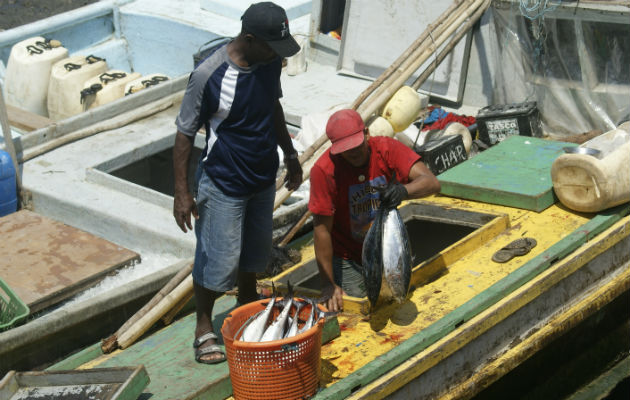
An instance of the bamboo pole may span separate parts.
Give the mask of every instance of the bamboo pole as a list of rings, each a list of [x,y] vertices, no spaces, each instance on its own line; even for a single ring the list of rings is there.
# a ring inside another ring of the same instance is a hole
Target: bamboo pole
[[[309,178],[310,174],[310,170],[317,160],[331,145],[329,141],[323,144],[304,165],[303,171],[303,181]],[[293,192],[282,186],[276,193],[274,205],[274,210],[278,208],[291,194]]]
[[[193,291],[190,291],[177,303],[169,310],[166,313],[161,319],[164,325],[169,325],[177,315],[189,302],[193,297],[194,294]]]
[[[298,158],[301,167],[314,153],[316,151],[328,140],[327,135],[323,134],[306,149]],[[279,190],[283,185],[286,175],[286,167],[284,171],[281,175],[276,182],[276,190]]]
[[[453,2],[449,8],[443,13],[441,15],[435,24],[431,24],[427,28],[402,54],[367,88],[359,95],[352,105],[352,109],[357,109],[373,91],[377,88],[396,71],[404,62],[408,60],[411,55],[418,47],[422,45],[429,35],[429,33],[434,31],[443,25],[448,25],[455,16],[454,12],[457,7],[459,7],[464,0],[458,0]]]
[[[178,303],[193,290],[193,284],[192,275],[188,275],[175,289],[169,293],[157,304],[153,307],[118,337],[118,345],[122,350],[128,347],[132,344],[175,305]]]
[[[25,151],[20,161],[24,162],[64,145],[96,134],[104,131],[119,128],[140,119],[142,119],[169,108],[173,105],[173,95],[163,100],[152,102],[133,110],[126,112],[115,117],[62,136]]]
[[[192,270],[193,264],[191,260],[185,260],[186,265],[176,274],[171,279],[158,293],[128,320],[112,335],[102,341],[101,346],[103,353],[109,353],[117,348],[118,344],[118,338],[127,330],[141,318],[145,315],[188,276],[189,276]]]
[[[416,46],[409,56],[400,64],[396,70],[392,72],[386,81],[379,85],[377,92],[380,92],[391,86],[394,81],[410,68],[411,64],[430,46],[435,37],[440,37],[445,30],[452,25],[461,12],[467,6],[463,3],[476,0],[465,0],[454,3],[444,12],[439,16],[436,23],[429,25],[421,35],[422,40],[420,44]],[[372,96],[369,101],[360,105],[357,109],[364,119],[368,119],[372,115],[368,113],[364,114],[362,111],[368,108],[368,104],[372,104],[377,96]],[[425,40],[430,37],[432,42]],[[380,104],[376,106],[379,108]]]
[[[435,41],[421,47],[421,52],[414,52],[405,70],[385,86],[380,88],[370,99],[369,104],[365,103],[357,110],[365,120],[368,118],[390,98],[404,83],[442,44],[462,23],[468,17],[486,0],[475,0],[472,4],[456,11],[457,17],[447,28],[440,33]]]
[[[444,59],[467,33],[488,8],[492,0],[486,0],[484,2],[454,36],[444,49],[442,49],[436,58],[435,62],[431,63],[427,68],[413,83],[411,87],[417,91],[431,73],[437,68]]]

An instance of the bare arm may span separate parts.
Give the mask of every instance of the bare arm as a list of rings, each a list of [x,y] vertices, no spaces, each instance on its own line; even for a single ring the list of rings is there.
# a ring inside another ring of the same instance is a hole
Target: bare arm
[[[274,113],[274,127],[277,134],[277,141],[283,152],[285,157],[285,163],[287,167],[287,182],[286,187],[290,190],[296,190],[301,185],[303,177],[302,169],[297,157],[297,153],[293,147],[289,133],[287,129],[282,106],[278,99]],[[295,157],[292,156],[294,153]]]
[[[176,135],[173,151],[174,185],[174,197],[173,214],[177,224],[183,232],[187,232],[187,228],[192,231],[192,226],[191,213],[196,220],[198,216],[195,202],[188,186],[188,167],[194,141],[194,137],[188,136],[178,131]]]
[[[326,306],[329,311],[340,311],[343,307],[343,297],[344,293],[341,287],[334,283],[333,267],[332,262],[333,252],[332,239],[331,235],[333,223],[333,216],[313,215],[313,224],[314,246],[317,264],[322,282],[322,295],[326,297],[331,296],[326,302]]]
[[[407,199],[411,199],[423,197],[439,192],[441,187],[440,183],[433,173],[430,171],[422,161],[417,161],[411,168],[409,174],[409,182],[404,186],[408,193]]]

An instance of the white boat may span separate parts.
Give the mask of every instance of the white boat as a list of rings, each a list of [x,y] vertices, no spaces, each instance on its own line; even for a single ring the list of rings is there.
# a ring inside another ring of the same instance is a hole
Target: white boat
[[[578,2],[527,11],[518,1],[495,1],[473,29],[421,87],[420,92],[460,115],[475,115],[481,107],[535,100],[542,124],[542,134],[563,139],[594,129],[605,131],[615,128],[630,111],[627,100],[630,89],[628,66],[628,2]],[[520,361],[506,352],[515,335],[535,338],[537,311],[547,322],[571,318],[575,324],[584,305],[571,303],[571,316],[561,314],[563,287],[571,287],[571,297],[597,304],[588,290],[603,290],[614,284],[615,297],[627,292],[627,281],[619,278],[628,267],[627,216],[584,247],[557,254],[558,262],[547,275],[533,277],[530,283],[474,315],[461,326],[452,313],[442,320],[451,330],[437,341],[436,347],[398,357],[386,354],[387,367],[368,366],[371,379],[363,378],[360,372],[329,386],[324,394],[334,399],[356,391],[354,397],[402,396],[422,389],[429,396],[457,389],[457,398],[466,396],[465,388],[473,384],[477,392],[515,368]],[[142,253],[157,248],[182,260],[191,256],[195,238],[181,233],[171,220],[171,197],[112,176],[146,159],[157,160],[172,144],[176,105],[118,127],[106,126],[101,132],[40,155],[22,165],[23,185],[32,195],[32,209]],[[284,111],[292,131],[298,133],[304,117],[328,112],[332,107],[351,103],[449,4],[411,1],[372,3],[315,0],[294,6],[297,14],[289,15],[292,34],[305,37],[304,60],[293,60],[282,76]],[[75,13],[100,13],[97,19],[112,28],[102,45],[88,50],[112,50],[111,60],[124,49],[133,49],[131,55],[150,57],[166,47],[177,51],[177,65],[159,72],[173,76],[170,84],[149,89],[100,108],[19,137],[17,143],[24,154],[44,145],[49,136],[60,136],[87,128],[132,107],[153,107],[163,101],[177,103],[192,63],[191,55],[212,37],[237,35],[239,27],[238,17],[250,2],[203,1],[190,3],[136,0],[127,2],[100,2]],[[1,59],[6,60],[8,45],[22,38],[56,31],[44,26],[56,20],[58,30],[80,14],[73,14],[0,33]],[[468,253],[477,245],[490,255],[492,245],[483,245],[483,228],[473,242],[465,240]],[[136,35],[147,35],[158,42],[147,51],[132,42]],[[457,369],[460,363],[475,360],[480,380],[468,377],[471,370]],[[591,268],[615,279],[581,279]],[[494,126],[500,134],[512,133],[513,120]],[[142,73],[157,72],[134,58],[133,67],[143,68]],[[506,369],[496,369],[491,355],[499,355]],[[510,210],[513,225],[525,214],[515,209]],[[444,200],[446,210],[457,210],[457,200]],[[593,31],[611,40],[593,43]],[[597,49],[607,49],[612,65],[602,58]],[[420,341],[432,332],[431,325],[414,340]],[[414,140],[418,132],[412,127],[403,134]],[[548,64],[533,56],[544,50]],[[330,34],[342,25],[340,41]],[[549,333],[543,339],[564,333],[560,328]],[[458,333],[465,334],[466,342],[456,342]],[[592,264],[581,258],[586,253],[595,260]],[[443,349],[454,357],[436,356]],[[556,204],[560,214],[572,213]],[[295,2],[278,2],[287,8]],[[539,349],[529,346],[529,356]],[[576,213],[570,217],[577,220],[583,217]],[[461,255],[455,247],[447,250]],[[539,218],[529,211],[532,221]],[[535,284],[546,285],[544,292]],[[582,282],[571,286],[571,279]]]

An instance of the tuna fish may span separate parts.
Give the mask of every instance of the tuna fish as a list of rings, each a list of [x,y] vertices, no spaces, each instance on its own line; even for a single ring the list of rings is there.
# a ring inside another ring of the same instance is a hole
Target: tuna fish
[[[401,303],[405,300],[410,284],[412,260],[408,235],[403,221],[397,208],[388,209],[381,203],[371,226],[364,240],[362,256],[363,275],[368,298],[372,306],[375,306],[379,298],[388,299],[392,298]],[[395,180],[395,175],[390,182],[390,186]]]

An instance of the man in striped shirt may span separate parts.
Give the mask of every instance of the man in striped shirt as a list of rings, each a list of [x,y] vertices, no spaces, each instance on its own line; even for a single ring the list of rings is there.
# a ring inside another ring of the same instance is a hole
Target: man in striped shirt
[[[280,80],[282,58],[291,56],[299,51],[299,46],[291,36],[285,11],[269,1],[252,5],[243,13],[241,34],[201,62],[191,75],[176,123],[177,129],[174,150],[175,190],[173,214],[179,227],[185,232],[192,229],[191,214],[195,219],[196,248],[193,276],[197,313],[194,347],[196,361],[204,363],[224,362],[225,354],[218,345],[211,318],[215,299],[238,283],[240,304],[257,299],[255,274],[265,269],[272,244],[272,222],[276,175],[279,164],[277,146],[281,146],[287,167],[287,189],[294,190],[302,183],[302,171],[288,133],[279,99],[282,95]],[[206,134],[206,144],[200,159],[195,182],[195,198],[188,187],[188,163],[196,133],[204,125]]]

